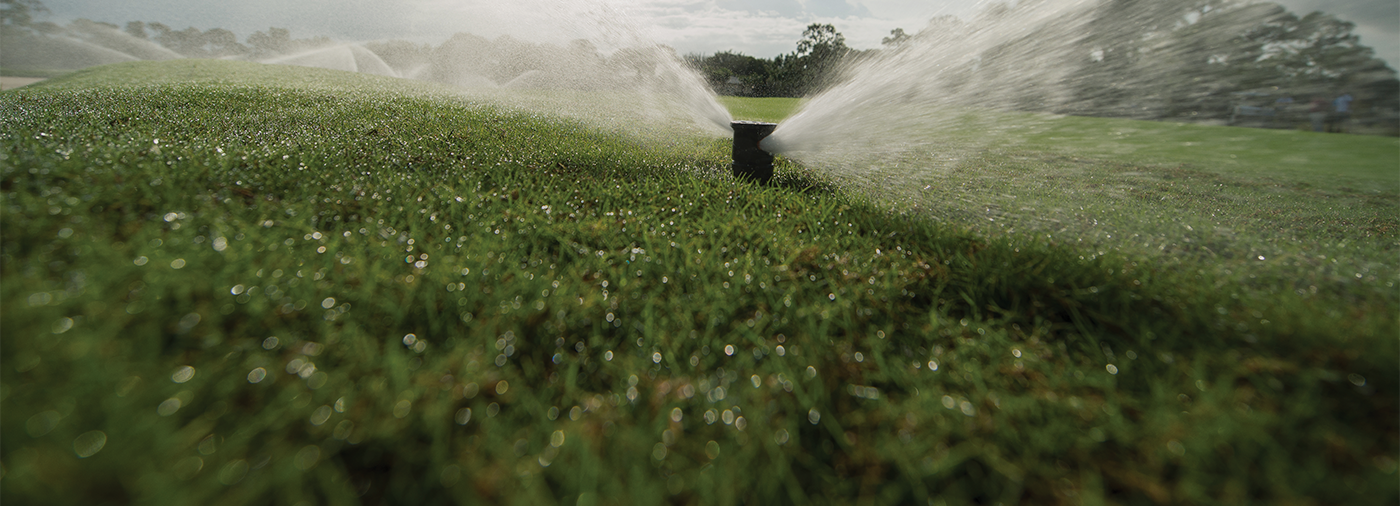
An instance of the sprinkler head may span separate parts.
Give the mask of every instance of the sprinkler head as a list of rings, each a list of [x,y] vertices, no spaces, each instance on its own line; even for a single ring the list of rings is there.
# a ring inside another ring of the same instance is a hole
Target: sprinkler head
[[[760,146],[760,142],[774,131],[778,124],[746,121],[735,121],[730,124],[734,132],[732,156],[733,161],[732,168],[733,173],[736,178],[753,180],[762,183],[767,183],[773,175],[773,155],[763,150]]]

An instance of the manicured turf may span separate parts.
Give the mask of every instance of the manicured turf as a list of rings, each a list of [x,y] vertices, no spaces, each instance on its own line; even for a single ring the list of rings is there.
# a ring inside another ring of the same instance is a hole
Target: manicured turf
[[[1048,238],[1006,231],[977,216],[870,198],[815,170],[784,162],[777,185],[759,188],[727,177],[729,142],[663,118],[642,131],[527,110],[548,98],[467,98],[448,88],[318,70],[222,62],[174,62],[107,66],[1,95],[0,335],[3,502],[200,504],[677,503],[1086,503],[1395,502],[1400,387],[1393,210],[1333,209],[1335,220],[1382,219],[1339,265],[1269,241],[1257,230],[1225,243],[1232,256],[1093,238],[1081,224]],[[1208,172],[1111,160],[1081,163],[1061,152],[1026,149],[967,160],[993,173],[1054,175],[1091,194],[1105,178],[1175,177],[1150,187],[1147,202],[1178,202],[1160,219],[1197,223],[1204,192],[1225,180]],[[1027,179],[989,180],[943,173],[946,198],[1006,191],[1066,203]],[[1279,207],[1298,236],[1334,245],[1352,232],[1310,222],[1311,203]],[[1276,245],[1288,259],[1269,262],[1232,254],[1252,244]],[[1220,195],[1248,200],[1254,189],[1234,186]],[[1147,217],[1145,204],[1109,215]],[[1314,194],[1279,196],[1291,204]]]
[[[720,102],[728,108],[735,119],[740,120],[759,121],[776,123],[789,116],[800,106],[801,100],[793,98],[757,98],[724,96],[719,98]]]

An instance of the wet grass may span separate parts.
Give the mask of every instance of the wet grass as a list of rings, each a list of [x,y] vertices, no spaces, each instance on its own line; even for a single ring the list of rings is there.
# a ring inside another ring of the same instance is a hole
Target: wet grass
[[[0,299],[3,501],[19,503],[294,504],[583,503],[1089,503],[1394,502],[1400,370],[1392,274],[1320,276],[1299,292],[1285,277],[1314,267],[1192,257],[1196,271],[1146,248],[1100,248],[1070,240],[1010,234],[960,219],[891,207],[789,164],[775,188],[749,186],[726,177],[728,141],[689,134],[647,141],[582,123],[465,99],[444,88],[325,71],[216,62],[171,62],[98,68],[0,96],[5,139],[0,144]],[[984,162],[997,168],[1058,162],[1059,153],[1028,160],[992,153]],[[1156,190],[1168,197],[1205,189],[1204,178]],[[1378,238],[1360,256],[1385,254]]]

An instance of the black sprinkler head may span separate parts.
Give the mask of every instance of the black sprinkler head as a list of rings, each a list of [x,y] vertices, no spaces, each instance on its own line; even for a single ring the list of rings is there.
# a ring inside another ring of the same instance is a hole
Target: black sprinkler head
[[[762,183],[766,183],[773,177],[773,155],[763,150],[760,146],[761,141],[773,132],[778,124],[746,121],[735,121],[730,124],[734,132],[732,156],[733,161],[732,168],[733,173],[736,178],[753,180]]]

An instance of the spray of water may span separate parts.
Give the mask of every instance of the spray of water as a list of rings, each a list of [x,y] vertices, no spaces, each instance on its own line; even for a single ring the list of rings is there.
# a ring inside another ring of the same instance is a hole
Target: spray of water
[[[910,177],[909,171],[880,171],[902,165],[917,165],[920,171],[947,170],[986,145],[1015,140],[998,134],[1013,122],[1019,129],[1035,117],[1009,111],[1052,111],[1070,98],[1070,68],[1060,64],[1067,53],[1079,50],[1090,1],[1073,0],[1050,2],[1022,2],[1013,8],[997,4],[967,22],[950,17],[934,18],[923,30],[900,46],[847,68],[838,84],[810,99],[798,114],[782,123],[763,148],[833,171],[855,183],[887,183],[890,177]]]
[[[435,49],[426,62],[400,72],[404,76],[448,83],[518,106],[587,121],[673,123],[661,120],[682,117],[692,126],[714,136],[729,132],[730,115],[697,73],[670,48],[654,42],[643,26],[605,0],[523,0],[509,5],[473,11],[472,25],[492,27],[480,33],[459,33]]]
[[[285,41],[284,54],[226,55],[221,57],[435,81],[459,87],[465,95],[480,96],[539,113],[568,117],[597,124],[653,123],[662,128],[684,123],[687,128],[717,136],[729,133],[730,116],[701,77],[670,48],[654,42],[646,27],[612,5],[611,0],[521,0],[480,5],[442,5],[442,17],[462,30],[447,40],[425,45],[400,39],[415,39],[413,32],[377,41],[342,41],[330,43],[328,39]],[[69,69],[138,60],[164,60],[184,57],[149,40],[135,37],[111,25],[80,20],[53,34],[4,29],[5,66],[20,68]]]

